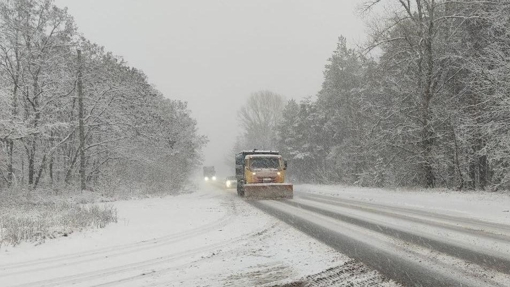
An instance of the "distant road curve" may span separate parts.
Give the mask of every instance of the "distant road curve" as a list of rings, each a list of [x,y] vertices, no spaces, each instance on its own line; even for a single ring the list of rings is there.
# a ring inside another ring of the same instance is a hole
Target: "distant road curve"
[[[349,256],[379,271],[386,276],[406,286],[463,286],[510,286],[510,225],[494,223],[473,219],[453,216],[426,211],[354,200],[347,198],[296,192],[293,200],[271,201],[248,201],[254,206],[272,215]]]

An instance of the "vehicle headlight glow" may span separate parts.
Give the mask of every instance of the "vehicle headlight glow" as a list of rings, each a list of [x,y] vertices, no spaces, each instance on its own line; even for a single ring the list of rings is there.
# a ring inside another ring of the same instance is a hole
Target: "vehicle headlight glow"
[[[216,176],[213,176],[212,179],[213,181],[216,180]]]
[[[280,176],[281,174],[281,172],[277,172],[277,175]]]
[[[229,181],[227,181],[226,184],[227,187],[230,187],[231,186],[231,182]]]
[[[205,177],[204,180],[207,181],[210,179],[207,177]]]
[[[256,174],[256,172],[254,172],[251,174],[255,176]]]

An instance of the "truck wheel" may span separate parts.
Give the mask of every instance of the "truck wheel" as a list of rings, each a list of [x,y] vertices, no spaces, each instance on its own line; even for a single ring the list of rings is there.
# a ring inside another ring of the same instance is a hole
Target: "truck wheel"
[[[237,193],[240,197],[244,197],[244,189],[242,185],[243,184],[238,183],[237,186]]]

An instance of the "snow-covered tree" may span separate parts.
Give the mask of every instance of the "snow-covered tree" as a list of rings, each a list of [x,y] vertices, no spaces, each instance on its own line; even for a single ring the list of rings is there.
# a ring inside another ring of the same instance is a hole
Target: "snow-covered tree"
[[[276,127],[280,122],[282,118],[282,112],[285,104],[283,96],[270,91],[259,91],[250,95],[246,103],[238,112],[238,116],[243,133],[243,143],[247,149],[276,149]]]
[[[51,0],[7,0],[0,3],[0,187],[11,185],[27,185],[33,188],[43,185],[75,184],[81,174],[86,186],[94,187],[117,178],[148,183],[155,180],[166,183],[162,187],[173,189],[181,187],[193,169],[200,161],[200,151],[206,140],[197,134],[196,123],[190,116],[185,103],[168,100],[150,84],[143,72],[128,66],[122,59],[107,52],[100,46],[89,42],[78,34],[73,20],[66,10],[56,7]]]

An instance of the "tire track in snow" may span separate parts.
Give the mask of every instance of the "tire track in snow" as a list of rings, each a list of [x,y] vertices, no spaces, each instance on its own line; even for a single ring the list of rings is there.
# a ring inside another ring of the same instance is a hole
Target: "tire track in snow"
[[[235,209],[227,209],[227,213],[217,220],[195,228],[181,232],[160,237],[121,245],[101,248],[69,254],[51,257],[11,264],[0,265],[0,277],[10,275],[14,273],[8,273],[4,274],[1,272],[13,269],[19,269],[63,261],[77,259],[83,260],[84,257],[89,257],[97,255],[99,259],[104,257],[105,253],[121,251],[137,252],[139,248],[144,248],[147,246],[154,246],[154,244],[163,244],[169,241],[168,243],[173,243],[180,240],[185,240],[186,238],[195,236],[203,231],[210,230],[220,227],[225,226],[237,212]],[[36,267],[34,269],[19,271],[20,272],[27,272],[41,270]],[[81,261],[77,262],[66,262],[62,265],[81,263]],[[208,195],[207,197],[218,197],[218,195],[212,196]]]
[[[126,256],[130,254],[160,247],[188,239],[226,226],[233,216],[230,214],[224,216],[219,220],[212,223],[183,232],[161,237],[154,239],[141,241],[134,243],[121,246],[117,246],[109,248],[96,249],[92,251],[61,256],[60,257],[43,259],[39,261],[27,263],[20,263],[13,266],[9,265],[0,268],[0,277],[10,276],[24,273],[41,271],[58,268],[63,266],[76,265],[101,260],[105,258],[112,258],[122,256]],[[10,271],[5,273],[2,271]]]
[[[510,274],[510,256],[480,247],[470,246],[452,241],[446,241],[445,237],[433,236],[429,234],[425,234],[419,230],[407,230],[391,224],[382,223],[378,220],[363,219],[355,215],[351,215],[347,212],[343,211],[337,211],[330,209],[323,209],[320,207],[310,205],[305,201],[286,202],[285,203],[333,218],[378,232],[394,238],[415,244],[475,263],[505,273]],[[453,225],[442,225],[434,222],[415,218],[378,209],[373,209],[368,212],[380,214],[400,220],[405,220],[435,227],[444,228],[462,232],[478,238],[486,237],[485,238],[501,240],[503,244],[510,242],[510,237],[502,236],[496,236],[478,231],[474,231],[470,229],[460,228]],[[331,201],[315,200],[319,202],[334,206],[345,206],[340,203]],[[350,209],[361,209],[357,207],[349,206]],[[365,207],[361,210],[366,211]]]
[[[416,233],[413,238],[401,231],[395,234],[380,219],[376,222],[365,219],[371,216],[363,217],[360,213],[367,212],[366,208],[358,210],[352,206],[346,210],[345,206],[338,205],[336,201],[330,200],[326,203],[322,202],[315,203],[305,200],[301,200],[297,197],[293,200],[277,201],[266,201],[250,202],[255,206],[353,258],[361,261],[390,278],[409,286],[508,286],[507,276],[492,270],[490,275],[484,276],[488,268],[475,266],[460,260],[456,256],[471,258],[474,253],[470,250],[463,250],[457,249],[461,254],[446,255],[437,251],[438,248],[448,254],[456,253],[448,250],[452,245],[447,239],[433,244]],[[486,259],[495,260],[501,264],[493,267],[508,274],[509,264],[505,255],[501,258],[496,254],[482,254],[486,257],[479,257],[474,262],[484,265]],[[402,220],[402,214],[399,214],[394,220]],[[494,234],[488,234],[491,241]]]
[[[124,284],[128,282],[131,283],[138,280],[145,279],[149,276],[163,275],[164,274],[174,270],[178,270],[193,263],[197,261],[203,260],[201,259],[195,261],[167,268],[163,268],[144,274],[139,274],[134,276],[126,277],[121,279],[99,284],[97,285],[92,285],[95,287],[118,286]],[[250,238],[256,237],[270,231],[276,227],[276,224],[272,223],[267,225],[260,229],[246,235],[240,236],[228,241],[223,242],[213,245],[200,248],[201,251],[196,253],[214,251],[220,248],[228,246],[230,247],[234,244],[250,240]],[[168,286],[169,282],[165,281],[164,283],[155,283],[148,285],[143,286]],[[182,258],[190,255],[185,255],[177,257]]]
[[[307,199],[319,202],[328,203],[333,203],[338,206],[363,210],[370,212],[381,214],[385,214],[393,216],[404,215],[410,220],[415,217],[417,222],[421,219],[426,219],[431,225],[433,220],[438,224],[442,224],[453,230],[468,232],[475,234],[482,234],[487,237],[491,237],[498,240],[510,241],[510,225],[503,224],[484,221],[476,219],[462,217],[443,214],[427,211],[381,204],[377,204],[332,196],[328,196],[302,193],[298,193],[298,198]]]
[[[275,222],[270,222],[258,228],[228,240],[174,253],[164,256],[160,256],[126,264],[117,265],[99,270],[88,271],[70,275],[57,277],[15,285],[8,285],[14,287],[22,287],[67,286],[71,285],[78,286],[120,286],[150,277],[162,274],[181,268],[194,262],[188,260],[203,253],[215,252],[219,249],[246,242],[252,237],[264,234],[276,226]],[[23,263],[14,265],[10,270],[18,273],[29,274],[35,270],[56,270],[69,264],[78,266],[85,261],[97,262],[97,266],[101,266],[101,261],[105,256],[104,252],[114,250],[114,255],[122,256],[150,248],[156,248],[157,240],[151,240],[110,248],[104,248],[91,251],[29,262],[28,266],[33,268],[26,270],[21,270]],[[227,214],[212,224],[208,224],[198,228],[180,233],[166,236],[164,242],[160,242],[159,246],[168,245],[180,241],[203,235],[222,227],[228,226],[235,219],[238,212],[235,201],[239,200],[234,196],[225,197],[224,194],[220,194],[221,206],[225,207]],[[55,263],[51,259],[56,259],[59,263],[48,267],[48,264]],[[85,260],[78,260],[88,255],[92,257]],[[144,248],[140,248],[139,244],[143,244]],[[0,275],[0,283],[2,280],[2,275]],[[129,253],[123,252],[128,249]]]
[[[113,286],[140,279],[145,278],[149,275],[151,276],[182,267],[182,265],[158,269],[133,276],[132,275],[104,283],[91,283],[91,281],[107,279],[110,276],[118,275],[123,273],[136,272],[144,268],[155,267],[159,265],[172,263],[174,261],[202,253],[215,250],[222,247],[229,246],[238,242],[244,241],[267,230],[271,226],[267,225],[260,229],[247,234],[236,237],[229,240],[216,243],[180,252],[170,255],[128,264],[113,267],[95,271],[86,272],[78,274],[34,282],[18,285],[12,287],[43,287],[64,286],[84,284],[87,286]]]
[[[105,259],[124,256],[129,256],[135,253],[170,245],[208,233],[228,225],[237,214],[237,209],[227,206],[225,215],[214,221],[192,229],[177,233],[153,239],[140,241],[122,245],[102,248],[76,253],[17,263],[0,266],[0,282],[9,276],[28,274],[35,272],[58,270],[59,268],[88,263],[100,262]],[[31,283],[26,286],[39,286],[39,284]],[[210,196],[207,197],[217,197],[220,195]]]

